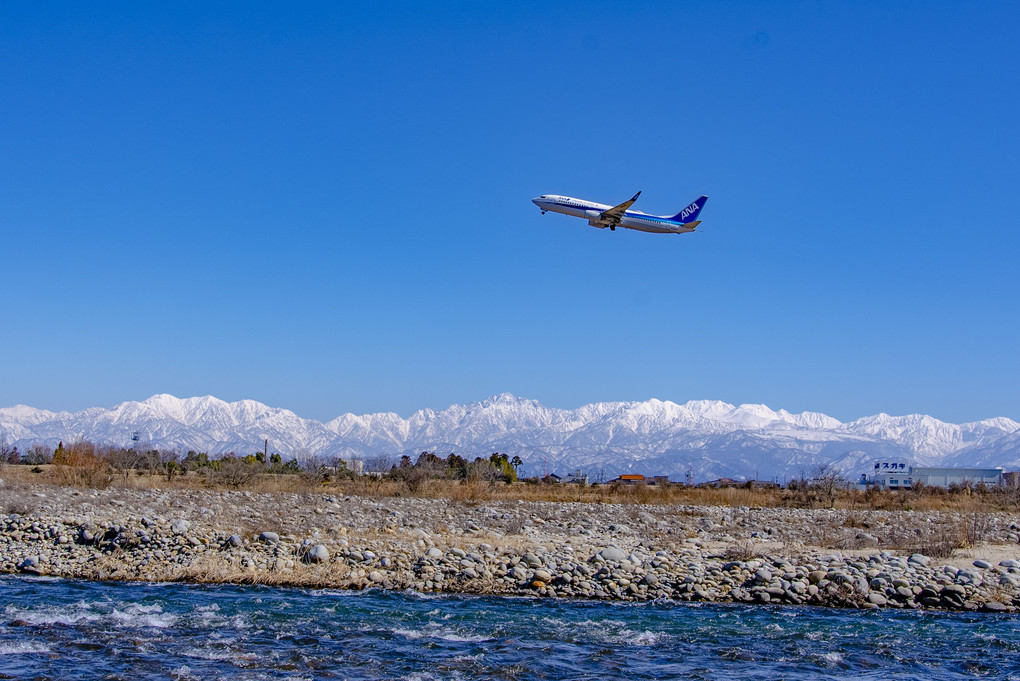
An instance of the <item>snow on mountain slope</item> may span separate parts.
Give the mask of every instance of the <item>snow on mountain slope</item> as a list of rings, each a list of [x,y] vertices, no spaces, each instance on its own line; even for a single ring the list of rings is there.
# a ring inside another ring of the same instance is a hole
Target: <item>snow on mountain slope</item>
[[[1020,466],[1020,423],[1001,417],[960,425],[946,423],[925,415],[892,416],[880,414],[845,423],[818,412],[795,414],[758,404],[733,405],[719,401],[690,401],[682,404],[657,400],[589,404],[572,410],[552,408],[505,393],[476,403],[416,412],[406,419],[392,413],[360,415],[346,414],[323,423],[250,400],[226,402],[211,396],[183,398],[159,394],[141,402],[125,402],[110,409],[93,408],[74,413],[54,413],[21,405],[0,409],[0,430],[5,441],[26,451],[31,445],[83,439],[123,446],[131,444],[133,434],[155,447],[220,453],[261,451],[267,438],[271,449],[287,457],[340,456],[347,458],[391,458],[433,450],[443,457],[452,451],[471,458],[498,451],[522,457],[528,474],[580,470],[610,478],[622,472],[665,474],[681,480],[690,469],[698,480],[721,478],[781,480],[810,474],[821,465],[832,465],[849,474],[863,472],[878,458],[902,458],[930,465]]]

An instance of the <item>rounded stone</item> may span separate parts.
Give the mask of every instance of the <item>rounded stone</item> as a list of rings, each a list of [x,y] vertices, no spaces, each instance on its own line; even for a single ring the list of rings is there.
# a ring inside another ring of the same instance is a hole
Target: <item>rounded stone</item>
[[[303,557],[304,561],[308,563],[320,563],[328,561],[330,558],[330,554],[326,546],[320,544],[316,544],[309,548]]]
[[[910,556],[908,560],[909,563],[914,563],[918,564],[922,566],[927,566],[931,560],[926,556],[919,553],[915,553]]]
[[[621,562],[627,559],[627,553],[616,547],[604,547],[599,553],[603,560],[613,562]]]
[[[535,580],[541,581],[547,583],[552,582],[552,575],[547,570],[541,569],[536,569],[533,576]]]
[[[259,541],[264,543],[271,544],[279,543],[280,537],[278,533],[269,531],[261,532],[258,537]]]
[[[542,562],[539,557],[532,553],[525,553],[522,557],[522,561],[528,565],[528,567],[536,568],[541,566]]]

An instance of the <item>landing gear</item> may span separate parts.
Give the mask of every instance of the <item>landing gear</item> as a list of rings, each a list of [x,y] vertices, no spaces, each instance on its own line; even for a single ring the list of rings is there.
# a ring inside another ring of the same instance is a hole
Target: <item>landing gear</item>
[[[542,210],[544,211],[541,211],[542,216],[543,215],[546,214],[546,211]]]
[[[611,231],[615,231],[616,227],[615,225],[610,225],[610,227],[609,227]]]

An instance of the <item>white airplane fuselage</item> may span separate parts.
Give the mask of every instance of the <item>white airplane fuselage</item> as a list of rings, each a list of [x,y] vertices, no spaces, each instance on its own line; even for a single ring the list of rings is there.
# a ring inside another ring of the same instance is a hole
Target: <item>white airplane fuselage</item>
[[[633,210],[625,210],[616,215],[607,215],[607,211],[613,211],[612,206],[572,197],[556,195],[543,195],[533,199],[533,203],[541,209],[543,213],[549,211],[571,216],[587,219],[590,225],[601,229],[621,227],[651,233],[668,233],[679,234],[693,232],[700,223],[696,218],[707,197],[703,197],[675,216],[656,216]],[[686,214],[690,214],[690,220],[685,220]]]

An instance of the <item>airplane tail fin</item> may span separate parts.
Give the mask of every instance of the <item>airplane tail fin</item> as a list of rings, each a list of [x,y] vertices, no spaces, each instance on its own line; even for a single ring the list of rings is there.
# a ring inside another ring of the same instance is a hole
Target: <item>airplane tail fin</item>
[[[696,200],[670,219],[677,222],[688,223],[696,221],[708,198],[707,196],[703,195]]]

